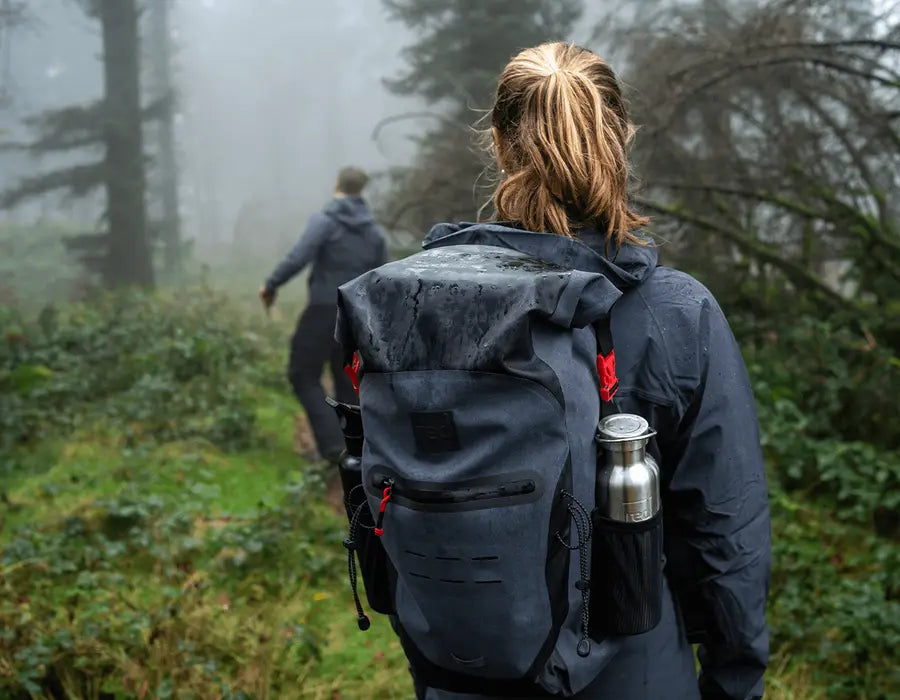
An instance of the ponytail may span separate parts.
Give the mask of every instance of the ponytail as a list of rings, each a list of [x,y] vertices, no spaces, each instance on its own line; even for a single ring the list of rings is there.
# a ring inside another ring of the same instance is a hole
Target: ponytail
[[[500,218],[516,221],[529,230],[571,235],[580,228],[595,227],[617,242],[640,240],[631,232],[649,221],[631,210],[627,201],[628,168],[627,147],[633,133],[615,76],[604,61],[591,52],[572,45],[552,43],[523,51],[508,64],[500,79],[492,119],[499,158],[508,175],[495,192],[494,203]]]

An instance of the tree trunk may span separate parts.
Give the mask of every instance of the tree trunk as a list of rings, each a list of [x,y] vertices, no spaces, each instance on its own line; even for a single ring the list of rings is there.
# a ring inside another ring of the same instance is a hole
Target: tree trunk
[[[153,286],[153,271],[151,253],[147,235],[145,200],[145,179],[142,140],[142,120],[140,100],[138,13],[135,0],[100,0],[99,6],[103,37],[106,122],[105,126],[107,211],[109,242],[108,256],[104,271],[104,280],[109,287],[117,287],[132,284],[148,287]]]
[[[157,97],[165,99],[166,104],[159,122],[159,163],[161,194],[163,215],[162,240],[164,248],[164,265],[167,272],[175,272],[180,268],[181,254],[178,202],[178,179],[174,131],[174,116],[175,102],[171,76],[171,46],[169,20],[169,10],[170,0],[156,0],[150,4],[150,28],[152,45],[150,54]]]

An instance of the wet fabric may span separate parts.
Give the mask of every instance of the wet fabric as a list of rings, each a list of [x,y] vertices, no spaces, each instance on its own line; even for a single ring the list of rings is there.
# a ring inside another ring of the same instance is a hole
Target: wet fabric
[[[698,685],[702,698],[760,699],[769,651],[765,615],[770,565],[770,527],[766,485],[753,396],[740,351],[721,310],[710,292],[689,275],[658,265],[657,249],[648,245],[608,245],[595,231],[581,231],[577,241],[539,233],[529,234],[505,224],[443,225],[436,226],[425,240],[425,249],[451,245],[491,245],[508,247],[560,266],[601,273],[623,293],[611,311],[619,379],[618,410],[642,414],[659,433],[651,448],[661,468],[667,582],[673,593],[674,607],[655,631],[633,638],[614,655],[584,698],[688,697]],[[698,643],[702,669],[698,683],[694,682],[686,642]],[[459,695],[429,693],[428,698],[467,697]],[[673,692],[647,692],[647,688],[671,688]],[[675,652],[658,654],[656,643]]]
[[[489,691],[520,699],[541,690],[570,697],[589,685],[604,666],[616,642],[591,643],[589,606],[590,524],[596,477],[595,425],[600,411],[595,323],[603,323],[621,293],[602,274],[573,270],[497,245],[466,245],[426,251],[372,271],[340,287],[338,335],[347,352],[357,352],[361,361],[360,404],[365,434],[361,478],[382,544],[396,572],[392,597],[400,639],[419,676],[434,686],[458,692]]]
[[[663,616],[659,625],[652,631],[626,639],[603,671],[590,686],[575,696],[574,700],[654,700],[658,699],[697,700],[701,698],[695,671],[693,650],[685,637],[683,625],[674,606],[669,589],[664,589]],[[491,696],[454,694],[417,685],[416,692],[418,700],[483,700]]]

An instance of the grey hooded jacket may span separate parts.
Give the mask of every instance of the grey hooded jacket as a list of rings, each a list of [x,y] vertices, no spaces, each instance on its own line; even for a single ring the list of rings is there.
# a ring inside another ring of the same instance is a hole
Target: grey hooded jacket
[[[312,265],[309,281],[309,305],[336,304],[338,286],[388,261],[384,233],[375,221],[364,200],[360,197],[335,198],[324,210],[311,218],[305,231],[292,249],[266,280],[266,290],[273,293],[307,266]]]
[[[655,455],[661,466],[667,579],[671,592],[661,624],[651,632],[627,639],[594,685],[578,698],[698,697],[689,643],[700,643],[701,672],[698,691],[703,699],[749,700],[763,697],[763,676],[768,660],[768,637],[765,616],[770,564],[770,525],[766,483],[753,395],[741,354],[722,311],[709,291],[689,275],[658,265],[658,252],[653,246],[607,246],[597,232],[582,231],[574,260],[560,260],[550,237],[542,236],[548,248],[537,257],[606,276],[623,294],[613,307],[611,320],[620,386],[617,396],[620,410],[642,414],[658,432]],[[498,245],[511,227],[502,224],[437,225],[426,238],[425,247],[455,243]],[[426,698],[466,697],[430,690]],[[508,247],[516,248],[518,238],[510,236]]]

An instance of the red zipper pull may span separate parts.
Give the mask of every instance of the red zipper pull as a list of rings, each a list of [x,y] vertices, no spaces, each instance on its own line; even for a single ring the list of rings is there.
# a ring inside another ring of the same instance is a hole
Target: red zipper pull
[[[359,394],[361,362],[357,353],[353,353],[352,362],[344,366],[344,372],[351,381],[354,391]]]
[[[383,523],[387,505],[390,500],[392,492],[392,485],[389,485],[383,489],[383,496],[380,503],[378,516],[374,530],[375,535],[380,537],[384,534]]]

